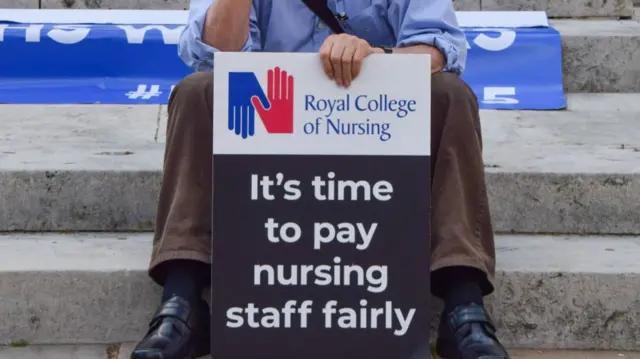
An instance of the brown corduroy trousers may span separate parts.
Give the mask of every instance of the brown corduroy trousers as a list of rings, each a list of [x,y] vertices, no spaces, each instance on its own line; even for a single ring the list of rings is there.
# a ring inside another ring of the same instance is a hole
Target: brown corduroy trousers
[[[432,222],[431,263],[432,272],[446,267],[463,266],[475,268],[486,274],[486,282],[481,284],[485,295],[493,291],[492,281],[495,269],[495,248],[485,183],[481,131],[477,99],[472,91],[456,74],[438,73],[432,76],[431,157]],[[162,285],[171,260],[193,260],[208,264],[211,260],[212,137],[213,75],[205,72],[190,74],[176,86],[170,98],[162,185],[159,199],[149,274],[156,283]],[[432,293],[441,296],[438,283],[432,281]]]

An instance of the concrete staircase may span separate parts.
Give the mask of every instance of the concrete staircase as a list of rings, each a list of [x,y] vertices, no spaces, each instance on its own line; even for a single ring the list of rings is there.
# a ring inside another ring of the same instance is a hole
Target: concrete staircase
[[[568,111],[541,112],[515,111],[482,111],[486,164],[491,205],[497,236],[498,290],[488,301],[506,344],[519,348],[640,350],[640,205],[640,23],[634,19],[631,0],[597,1],[456,0],[457,8],[467,10],[547,10],[563,39],[565,88],[568,92]],[[166,107],[151,105],[127,106],[88,105],[78,106],[0,105],[0,232],[0,336],[0,344],[75,345],[54,354],[42,354],[44,349],[0,349],[0,358],[82,358],[125,358],[120,344],[139,340],[157,303],[159,290],[146,276],[164,144]],[[187,0],[3,0],[0,7],[81,8],[85,7],[185,9]],[[519,352],[515,358],[571,358],[573,354]],[[574,354],[581,358],[632,357],[636,354],[605,353],[601,355]]]
[[[560,18],[589,18],[593,17],[614,18],[631,18],[633,14],[633,5],[640,6],[640,0],[601,0],[597,1],[585,0],[453,0],[458,10],[471,11],[485,10],[540,11],[546,11],[549,17]],[[58,9],[72,8],[79,9],[93,8],[110,9],[171,9],[176,10],[187,9],[189,0],[3,0],[0,8],[35,8]]]
[[[64,345],[48,346],[10,347],[0,348],[0,359],[128,359],[133,346],[132,344],[114,344],[112,345]],[[510,351],[511,359],[618,359],[622,358],[627,359],[639,359],[640,355],[635,352],[605,351],[551,350],[539,350],[515,349]]]

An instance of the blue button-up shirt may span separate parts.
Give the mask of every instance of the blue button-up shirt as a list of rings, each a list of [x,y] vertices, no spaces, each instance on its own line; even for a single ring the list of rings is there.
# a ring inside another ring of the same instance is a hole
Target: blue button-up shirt
[[[436,47],[445,55],[447,62],[444,71],[463,73],[466,61],[466,43],[464,34],[459,28],[451,0],[328,0],[329,7],[337,14],[344,14],[348,19],[342,23],[346,32],[366,40],[372,44],[380,46],[399,47],[424,44]],[[241,50],[247,52],[317,52],[324,41],[332,32],[300,0],[254,0],[250,18],[250,35]],[[207,10],[215,0],[191,0],[189,20],[179,42],[179,55],[187,65],[196,71],[211,71],[213,67],[213,57],[218,50],[202,42],[202,34]]]

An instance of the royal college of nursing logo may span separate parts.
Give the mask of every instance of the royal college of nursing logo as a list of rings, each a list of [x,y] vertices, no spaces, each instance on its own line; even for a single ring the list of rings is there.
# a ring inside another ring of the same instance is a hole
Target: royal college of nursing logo
[[[277,67],[268,71],[268,82],[266,95],[254,72],[229,72],[229,88],[228,129],[244,139],[255,135],[256,117],[257,113],[267,133],[272,134],[293,134],[294,80],[293,76]]]

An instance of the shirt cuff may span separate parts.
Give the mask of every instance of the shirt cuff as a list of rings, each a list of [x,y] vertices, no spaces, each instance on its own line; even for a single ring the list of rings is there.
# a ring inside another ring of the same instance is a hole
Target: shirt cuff
[[[202,71],[213,71],[213,59],[215,55],[219,50],[202,42],[202,36],[203,22],[193,21],[184,29],[178,48],[178,54],[188,67],[197,72]],[[243,45],[241,52],[251,51],[252,43],[250,35]]]
[[[455,45],[444,36],[436,34],[422,34],[424,35],[415,36],[400,42],[398,45],[402,47],[418,45],[428,45],[437,48],[444,56],[446,60],[446,64],[442,72],[453,72],[459,74],[463,72],[464,68],[461,59],[461,52],[467,50],[464,48],[460,48]]]

